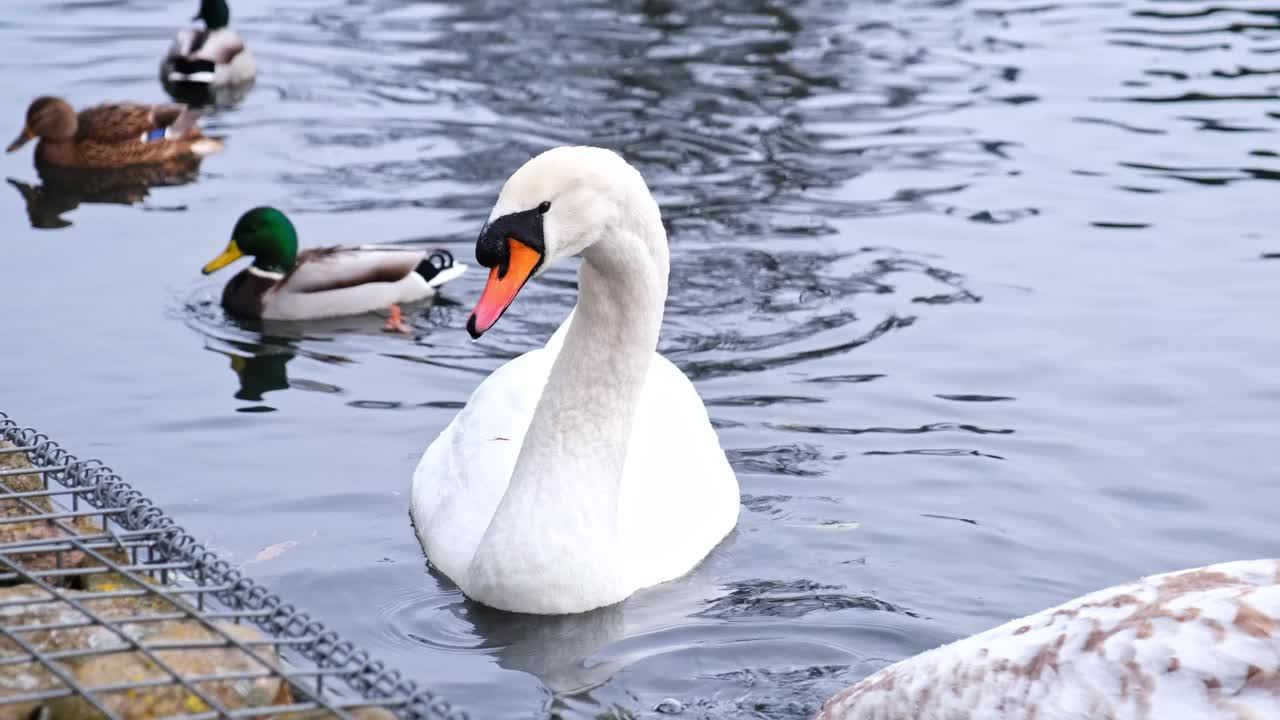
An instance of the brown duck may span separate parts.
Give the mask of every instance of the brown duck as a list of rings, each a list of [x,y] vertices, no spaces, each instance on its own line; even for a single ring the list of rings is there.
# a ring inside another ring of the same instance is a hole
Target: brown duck
[[[221,140],[204,136],[198,126],[199,114],[180,104],[147,105],[132,103],[108,103],[85,109],[77,114],[72,106],[60,98],[44,96],[33,101],[28,109],[24,129],[6,151],[12,153],[32,139],[40,138],[35,155],[36,164],[72,168],[113,168],[170,162],[181,158],[200,157],[222,150]]]

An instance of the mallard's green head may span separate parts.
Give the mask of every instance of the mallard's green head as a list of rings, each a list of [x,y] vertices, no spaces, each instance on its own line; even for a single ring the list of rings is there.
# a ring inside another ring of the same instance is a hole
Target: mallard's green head
[[[201,0],[199,12],[193,19],[199,19],[203,20],[208,30],[214,30],[226,27],[229,23],[230,13],[226,0]]]
[[[253,266],[266,271],[283,273],[292,269],[296,263],[298,244],[295,228],[282,211],[266,206],[252,209],[243,214],[235,225],[231,239],[223,253],[203,267],[202,272],[207,275],[233,262],[243,256],[254,257]]]

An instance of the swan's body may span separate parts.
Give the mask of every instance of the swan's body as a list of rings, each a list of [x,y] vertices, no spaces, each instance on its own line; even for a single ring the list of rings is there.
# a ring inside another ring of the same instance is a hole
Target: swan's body
[[[1264,720],[1280,717],[1280,560],[1257,560],[1227,563],[1156,576],[1103,590],[891,665],[828,700],[818,720],[1226,720]]]
[[[477,336],[494,324],[527,277],[559,258],[582,253],[579,304],[545,347],[519,356],[498,369],[477,388],[462,411],[426,450],[413,478],[412,517],[429,560],[474,600],[505,610],[549,614],[580,612],[618,602],[641,588],[676,578],[696,566],[735,525],[739,506],[738,484],[690,380],[655,350],[667,291],[668,254],[658,209],[639,174],[614,153],[594,148],[558,148],[532,159],[507,182],[477,246],[477,259],[495,269],[468,328]]]

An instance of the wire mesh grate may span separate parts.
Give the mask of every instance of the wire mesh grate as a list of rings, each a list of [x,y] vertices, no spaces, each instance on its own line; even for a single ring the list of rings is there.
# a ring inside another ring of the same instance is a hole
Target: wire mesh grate
[[[333,717],[373,720],[386,717],[462,720],[468,717],[247,578],[198,542],[100,461],[77,459],[42,433],[20,426],[0,411],[0,717],[200,718]]]

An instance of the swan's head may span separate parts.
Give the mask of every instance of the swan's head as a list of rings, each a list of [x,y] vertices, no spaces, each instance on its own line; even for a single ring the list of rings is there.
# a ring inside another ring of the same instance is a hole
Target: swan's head
[[[477,338],[495,324],[528,280],[561,259],[581,253],[625,223],[657,218],[657,207],[641,175],[620,156],[606,149],[579,146],[553,148],[529,160],[508,179],[476,243],[476,261],[491,270],[485,289],[467,324],[468,333]]]

